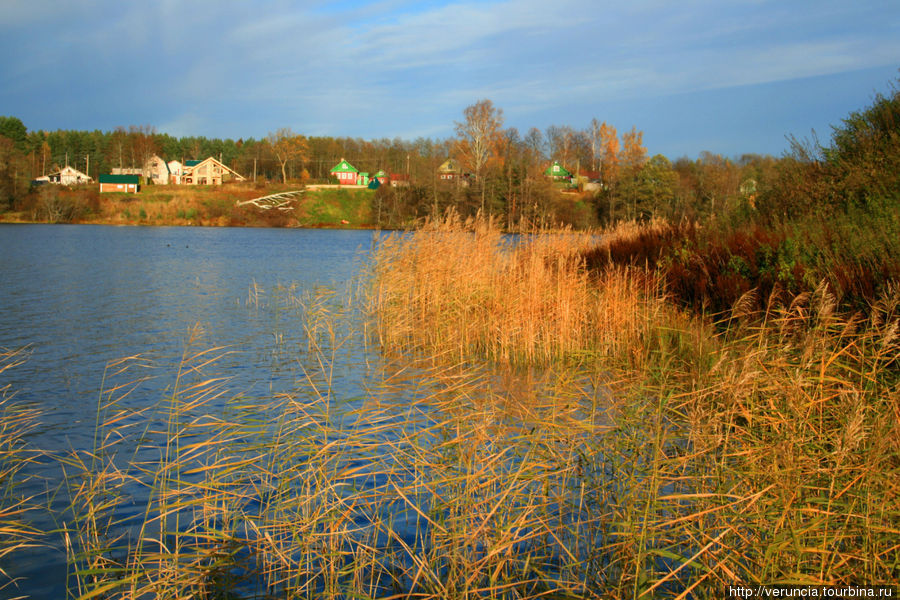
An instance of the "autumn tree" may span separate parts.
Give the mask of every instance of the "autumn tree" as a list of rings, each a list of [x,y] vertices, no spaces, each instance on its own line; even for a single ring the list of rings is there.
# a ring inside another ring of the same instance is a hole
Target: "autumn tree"
[[[143,168],[151,157],[159,152],[159,147],[156,138],[156,129],[151,125],[144,125],[142,126],[130,126],[128,136],[130,150],[132,157],[132,167]]]
[[[4,210],[10,207],[14,201],[26,192],[28,188],[27,167],[27,161],[13,139],[0,134],[0,210]]]
[[[288,162],[296,160],[302,161],[306,159],[308,151],[308,145],[305,137],[294,133],[290,128],[281,128],[276,131],[268,134],[267,140],[281,168],[282,178],[282,182],[286,184],[286,169]]]
[[[619,144],[617,131],[615,127],[604,122],[598,127],[599,151],[599,168],[602,182],[608,187],[613,185],[618,176]]]
[[[630,202],[631,206],[630,217],[635,219],[638,215],[637,211],[638,195],[637,190],[639,186],[637,181],[643,167],[647,160],[647,151],[643,144],[643,132],[639,131],[633,126],[631,130],[622,134],[622,144],[619,155],[619,160],[621,171],[621,177],[627,180],[627,185],[622,186],[623,197],[626,202]]]
[[[716,215],[727,211],[729,201],[738,196],[741,181],[740,174],[740,168],[733,162],[726,157],[703,150],[698,161],[698,194],[702,207],[711,214]]]
[[[456,122],[456,132],[459,137],[457,147],[462,160],[472,169],[481,188],[481,206],[483,211],[485,207],[485,187],[482,178],[484,169],[498,144],[503,122],[503,116],[502,109],[495,108],[491,100],[485,99],[467,107],[464,111],[465,122]]]

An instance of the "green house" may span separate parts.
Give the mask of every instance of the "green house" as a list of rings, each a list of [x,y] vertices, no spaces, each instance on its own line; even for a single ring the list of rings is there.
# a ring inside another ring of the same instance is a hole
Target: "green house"
[[[357,185],[357,180],[360,172],[348,162],[342,158],[339,164],[331,169],[330,172],[331,176],[336,178],[341,185]]]
[[[572,173],[560,165],[558,161],[555,161],[545,170],[544,175],[555,180],[571,179]]]

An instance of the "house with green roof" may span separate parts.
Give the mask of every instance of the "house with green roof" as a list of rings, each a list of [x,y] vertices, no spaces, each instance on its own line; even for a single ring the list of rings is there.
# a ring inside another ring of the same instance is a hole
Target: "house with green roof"
[[[334,167],[330,171],[331,176],[337,179],[338,183],[341,185],[358,185],[358,181],[360,174],[358,170],[351,164],[342,157],[341,161]]]
[[[545,170],[544,175],[556,181],[571,180],[572,176],[572,173],[568,171],[565,167],[561,166],[558,161],[555,161]]]
[[[99,177],[100,193],[109,192],[138,193],[140,189],[141,176],[133,174],[129,175],[113,174],[101,174]]]

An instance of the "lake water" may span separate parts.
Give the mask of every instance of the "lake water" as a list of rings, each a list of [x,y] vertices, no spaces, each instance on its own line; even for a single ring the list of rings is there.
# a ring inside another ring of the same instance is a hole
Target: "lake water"
[[[92,448],[97,404],[106,364],[127,356],[142,354],[160,375],[141,384],[127,402],[135,406],[157,402],[163,396],[195,326],[202,331],[194,349],[226,345],[231,352],[216,364],[216,373],[230,378],[228,387],[250,397],[268,397],[294,385],[298,374],[290,366],[306,343],[303,322],[289,306],[319,289],[339,292],[332,299],[337,304],[356,278],[374,239],[370,231],[271,229],[82,226],[76,225],[0,225],[0,346],[10,349],[27,347],[27,361],[3,373],[0,387],[9,383],[18,401],[41,409],[40,426],[28,436],[31,446],[55,453]],[[17,591],[38,598],[64,597],[65,553],[58,546],[20,553],[0,566],[16,577],[25,577]],[[41,477],[25,485],[24,492],[37,493],[58,482],[59,470],[51,464],[34,467]],[[59,524],[40,522],[47,530]],[[14,591],[0,588],[0,597]]]

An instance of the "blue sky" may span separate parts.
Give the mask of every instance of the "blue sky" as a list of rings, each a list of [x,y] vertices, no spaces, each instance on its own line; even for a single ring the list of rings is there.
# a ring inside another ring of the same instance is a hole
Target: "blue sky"
[[[650,153],[695,157],[703,150],[734,156],[747,152],[781,155],[788,147],[786,136],[808,137],[814,129],[824,141],[844,116],[869,104],[876,92],[887,92],[900,74],[900,2],[894,0],[599,1],[595,0],[415,1],[343,2],[213,0],[126,2],[119,0],[46,1],[2,0],[0,7],[0,114],[19,117],[29,129],[113,129],[117,126],[152,125],[161,133],[255,139],[284,126],[303,134],[373,138],[448,138],[466,106],[487,97],[504,110],[505,124],[525,131],[561,124],[584,130],[594,117],[623,131],[637,126]]]

